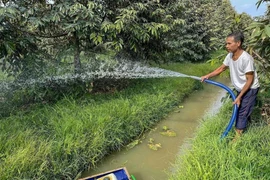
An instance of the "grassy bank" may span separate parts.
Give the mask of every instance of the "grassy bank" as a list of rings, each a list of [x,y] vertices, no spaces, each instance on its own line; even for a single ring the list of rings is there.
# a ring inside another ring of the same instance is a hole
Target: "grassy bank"
[[[196,136],[191,140],[189,148],[183,150],[183,154],[179,156],[175,166],[176,171],[171,175],[170,180],[182,179],[191,180],[197,180],[201,179],[212,180],[238,180],[242,179],[249,180],[270,180],[270,155],[269,151],[270,147],[270,129],[265,120],[261,119],[259,110],[255,109],[252,119],[254,119],[250,125],[248,130],[241,138],[234,142],[232,140],[234,133],[233,131],[230,132],[228,137],[221,142],[219,138],[225,128],[225,126],[230,118],[232,106],[230,101],[221,109],[220,113],[215,116],[204,119],[196,134]],[[264,99],[263,94],[260,98]]]
[[[201,83],[192,79],[182,78],[164,78],[162,79],[150,79],[132,80],[129,87],[123,91],[105,94],[87,94],[79,99],[74,99],[70,97],[65,98],[53,105],[42,105],[38,106],[30,112],[19,112],[15,115],[1,119],[0,134],[0,179],[73,179],[89,166],[93,166],[108,153],[121,148],[151,128],[155,123],[161,119],[176,105],[183,100],[184,97],[201,87]],[[162,68],[170,69],[184,73],[200,76],[214,69],[207,64],[186,64],[173,64]]]

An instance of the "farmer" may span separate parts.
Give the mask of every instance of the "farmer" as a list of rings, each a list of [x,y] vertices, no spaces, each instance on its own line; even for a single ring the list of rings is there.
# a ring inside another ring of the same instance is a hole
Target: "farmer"
[[[233,85],[237,91],[237,97],[233,103],[233,104],[237,104],[238,108],[238,115],[236,118],[235,126],[236,128],[236,138],[240,136],[246,128],[249,119],[253,108],[254,107],[259,88],[259,84],[256,70],[255,69],[254,60],[250,54],[243,50],[242,45],[244,41],[244,35],[240,32],[235,32],[228,35],[226,39],[226,48],[229,53],[224,60],[222,65],[212,72],[206,75],[201,77],[202,81],[218,75],[224,71],[229,68],[231,81]]]

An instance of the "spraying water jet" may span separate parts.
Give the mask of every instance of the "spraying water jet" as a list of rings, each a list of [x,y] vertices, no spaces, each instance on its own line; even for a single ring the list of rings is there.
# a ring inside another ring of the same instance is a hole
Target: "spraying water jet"
[[[64,74],[55,76],[47,76],[37,79],[29,79],[23,82],[9,83],[11,82],[0,82],[0,98],[2,95],[2,100],[5,97],[4,92],[10,91],[11,87],[15,89],[26,88],[30,88],[36,86],[47,86],[52,82],[56,84],[64,84],[70,81],[74,81],[79,80],[83,82],[89,82],[89,81],[103,78],[124,79],[136,79],[153,78],[176,77],[183,77],[190,78],[201,81],[201,78],[196,76],[192,76],[180,73],[173,71],[155,67],[150,67],[139,64],[141,63],[136,63],[125,60],[123,60],[117,63],[107,64],[86,64],[86,69],[93,69],[80,74],[76,74],[68,73]],[[235,103],[233,110],[231,118],[224,132],[221,137],[221,139],[227,136],[228,133],[231,129],[233,125],[236,118],[238,106]],[[207,79],[204,82],[220,87],[226,90],[230,94],[233,102],[236,98],[232,90],[225,85],[224,84]]]

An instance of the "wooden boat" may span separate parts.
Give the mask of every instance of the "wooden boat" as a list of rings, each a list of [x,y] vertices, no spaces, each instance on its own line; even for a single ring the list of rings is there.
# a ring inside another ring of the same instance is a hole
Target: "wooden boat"
[[[112,170],[102,173],[87,177],[79,179],[80,180],[136,180],[134,176],[132,175],[130,176],[126,168],[127,167],[123,167],[121,168],[120,168]]]

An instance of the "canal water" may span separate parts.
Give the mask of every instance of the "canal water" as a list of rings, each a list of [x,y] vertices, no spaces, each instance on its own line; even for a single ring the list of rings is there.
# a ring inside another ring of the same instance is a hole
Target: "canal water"
[[[216,113],[222,105],[221,99],[226,95],[226,91],[218,87],[204,83],[204,89],[193,93],[182,103],[165,118],[159,122],[153,130],[145,134],[144,138],[140,140],[140,143],[131,149],[124,149],[120,152],[116,152],[107,157],[95,168],[83,173],[82,177],[85,177],[100,173],[121,167],[126,167],[129,173],[130,174],[134,175],[137,180],[164,180],[168,179],[168,175],[172,170],[172,165],[176,159],[177,155],[179,155],[181,146],[190,138],[193,136],[202,118],[207,115]],[[176,136],[165,136],[160,133],[164,131],[164,125],[171,131],[176,133]],[[229,84],[229,79],[217,79],[217,81],[225,84]],[[149,144],[157,145],[157,150],[149,149]]]

